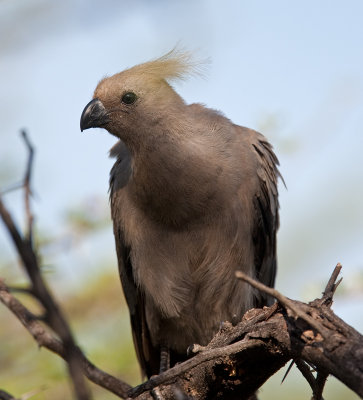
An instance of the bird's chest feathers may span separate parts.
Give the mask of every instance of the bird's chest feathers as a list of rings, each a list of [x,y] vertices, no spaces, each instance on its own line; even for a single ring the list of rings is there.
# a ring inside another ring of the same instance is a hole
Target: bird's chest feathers
[[[130,185],[130,191],[136,204],[151,218],[166,225],[181,228],[193,221],[199,220],[210,209],[217,211],[223,201],[223,192],[218,182],[223,174],[223,167],[211,164],[207,156],[202,154],[188,153],[185,149],[159,148],[135,160],[133,168],[133,175]]]

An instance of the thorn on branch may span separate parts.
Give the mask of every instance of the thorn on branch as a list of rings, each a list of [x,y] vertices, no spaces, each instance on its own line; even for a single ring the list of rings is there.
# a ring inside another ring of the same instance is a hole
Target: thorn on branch
[[[281,384],[283,383],[288,375],[292,368],[295,363],[295,360],[292,360],[290,364],[287,369],[287,370],[284,375],[282,379]]]

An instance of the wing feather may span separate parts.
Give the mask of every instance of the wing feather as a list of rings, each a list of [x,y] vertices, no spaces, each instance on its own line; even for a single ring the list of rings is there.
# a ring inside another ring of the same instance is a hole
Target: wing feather
[[[255,195],[253,200],[254,204],[254,218],[253,241],[255,249],[255,255],[256,277],[263,283],[271,287],[274,287],[277,266],[276,253],[276,233],[279,226],[279,216],[278,211],[279,207],[277,182],[279,177],[282,179],[278,169],[279,162],[273,151],[272,147],[262,135],[257,134],[256,139],[253,144],[259,165],[257,171],[259,182],[259,189]],[[272,299],[262,296],[262,298],[256,300],[259,306],[272,303]]]
[[[124,234],[121,222],[118,217],[118,196],[120,196],[119,190],[123,188],[127,183],[131,172],[131,160],[130,155],[123,143],[120,141],[110,150],[110,155],[117,158],[110,175],[110,190],[111,210],[114,228],[114,232],[120,277],[124,293],[129,310],[133,339],[138,360],[141,367],[143,376],[150,376],[159,372],[159,350],[152,346],[149,331],[147,327],[146,318],[144,297],[142,292],[135,282],[130,254],[131,250],[125,241]]]

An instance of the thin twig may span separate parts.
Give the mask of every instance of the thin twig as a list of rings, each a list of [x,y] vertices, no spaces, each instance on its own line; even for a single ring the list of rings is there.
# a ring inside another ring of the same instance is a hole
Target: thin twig
[[[34,155],[34,149],[29,139],[25,130],[20,131],[28,150],[28,158],[26,171],[24,181],[25,205],[27,224],[27,232],[26,237],[30,244],[32,243],[32,234],[33,220],[34,218],[31,211],[30,202],[31,189],[30,187],[32,170]]]
[[[338,263],[335,268],[329,280],[323,293],[322,299],[321,300],[321,304],[325,304],[330,307],[332,303],[333,296],[338,286],[341,282],[343,278],[341,278],[337,283],[336,281],[339,275],[342,268],[342,264]]]
[[[322,337],[326,340],[328,335],[324,327],[302,310],[294,304],[294,302],[280,293],[280,292],[273,288],[267,286],[243,273],[242,271],[236,271],[235,276],[240,279],[248,283],[255,288],[273,297],[279,301],[284,307],[290,309],[295,315],[303,320],[309,324],[313,328],[322,335]]]
[[[36,295],[31,287],[12,286],[8,286],[9,291],[15,293],[21,293],[26,294],[30,296],[36,297]]]
[[[296,365],[302,374],[309,384],[312,390],[313,394],[312,400],[324,400],[322,396],[323,388],[320,389],[318,383],[317,378],[315,378],[310,369],[310,368],[306,362],[300,359],[295,360],[296,364]]]
[[[24,182],[22,181],[15,184],[13,184],[0,191],[0,196],[2,196],[11,192],[19,189],[24,187]]]
[[[8,288],[0,278],[0,301],[14,314],[33,337],[40,347],[44,347],[66,360],[64,347],[61,341],[55,337],[48,331],[42,325],[23,304],[10,293]],[[79,348],[77,348],[79,359],[81,360],[83,373],[92,382],[110,391],[121,398],[126,398],[128,391],[132,388],[128,384],[99,369],[88,360]]]
[[[322,396],[322,395],[326,381],[329,375],[328,373],[320,371],[317,372],[316,383],[316,388],[314,392],[313,390],[313,395],[312,400],[324,400]]]

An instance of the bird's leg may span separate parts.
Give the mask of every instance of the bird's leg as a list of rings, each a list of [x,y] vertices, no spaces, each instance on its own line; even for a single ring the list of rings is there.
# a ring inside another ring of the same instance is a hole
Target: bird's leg
[[[162,345],[160,348],[160,368],[159,373],[160,373],[164,372],[170,368],[170,351],[168,347],[169,346]]]

